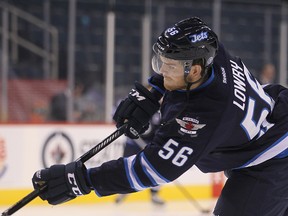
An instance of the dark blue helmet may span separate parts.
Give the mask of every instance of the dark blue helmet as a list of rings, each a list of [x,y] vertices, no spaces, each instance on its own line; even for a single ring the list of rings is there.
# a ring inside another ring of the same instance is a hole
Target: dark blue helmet
[[[171,59],[189,61],[187,60],[204,59],[204,66],[207,67],[211,65],[216,54],[218,49],[218,40],[217,36],[200,18],[196,17],[192,17],[181,21],[177,23],[173,26],[165,30],[158,38],[157,42],[153,46],[153,51],[157,54]]]

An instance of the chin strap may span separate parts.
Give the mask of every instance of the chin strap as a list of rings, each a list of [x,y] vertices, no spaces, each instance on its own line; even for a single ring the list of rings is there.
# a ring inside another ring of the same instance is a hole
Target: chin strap
[[[186,90],[187,98],[187,102],[189,99],[190,89],[192,85],[198,83],[203,80],[204,77],[206,77],[206,72],[205,70],[205,74],[199,78],[199,79],[194,82],[188,82],[187,79],[188,76],[192,67],[193,61],[189,61],[191,62],[185,62],[184,65],[184,80],[186,84]]]

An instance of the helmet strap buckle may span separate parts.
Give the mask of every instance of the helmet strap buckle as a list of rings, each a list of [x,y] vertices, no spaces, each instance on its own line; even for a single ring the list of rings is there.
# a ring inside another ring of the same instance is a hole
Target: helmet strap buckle
[[[192,67],[193,61],[188,61],[190,62],[186,61],[188,62],[184,62],[184,80],[186,84],[186,89],[188,92],[191,86],[193,84],[187,80],[187,78],[189,74]]]

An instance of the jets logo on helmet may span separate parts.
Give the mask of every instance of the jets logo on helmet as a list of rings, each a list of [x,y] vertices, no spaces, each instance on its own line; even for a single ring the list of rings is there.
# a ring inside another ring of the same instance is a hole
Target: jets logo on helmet
[[[189,39],[190,37],[192,43],[198,42],[208,38],[208,32],[202,32],[199,34],[194,34],[189,36]]]

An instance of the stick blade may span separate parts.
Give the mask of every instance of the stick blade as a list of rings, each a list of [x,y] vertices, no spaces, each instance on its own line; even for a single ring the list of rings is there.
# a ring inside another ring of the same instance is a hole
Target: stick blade
[[[205,214],[209,214],[211,211],[208,209],[204,209],[200,211],[202,212],[201,213]]]

